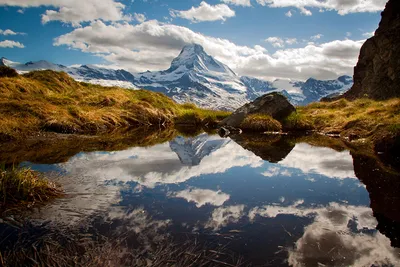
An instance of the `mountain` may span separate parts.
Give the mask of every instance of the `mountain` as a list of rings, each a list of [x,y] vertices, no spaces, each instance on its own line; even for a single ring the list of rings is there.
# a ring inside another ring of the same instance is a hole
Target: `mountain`
[[[179,103],[190,102],[202,107],[214,109],[233,110],[266,93],[278,91],[287,97],[293,105],[303,105],[319,100],[324,97],[336,94],[342,94],[352,86],[352,79],[348,76],[342,76],[335,80],[322,81],[311,78],[305,82],[280,79],[270,82],[247,76],[240,77],[226,65],[207,54],[202,46],[195,44],[184,46],[180,53],[172,62],[168,70],[151,72],[131,73],[122,69],[110,69],[103,66],[90,65],[72,66],[68,67],[51,63],[46,61],[30,62],[23,64],[15,62],[2,58],[0,64],[12,67],[22,73],[34,70],[49,69],[66,72],[76,80],[109,86],[118,86],[133,89],[141,88],[164,93]]]
[[[221,138],[210,136],[207,134],[202,134],[194,138],[177,137],[173,140],[169,142],[171,150],[175,152],[178,156],[182,164],[189,166],[195,166],[200,164],[201,160],[205,157],[227,145],[231,140],[227,138]]]
[[[169,69],[164,71],[139,73],[137,75],[136,86],[151,90],[162,92],[171,97],[178,102],[192,102],[203,107],[219,109],[231,109],[236,108],[248,102],[247,89],[238,76],[227,66],[207,54],[201,45],[188,45],[184,47],[178,57],[173,60]]]

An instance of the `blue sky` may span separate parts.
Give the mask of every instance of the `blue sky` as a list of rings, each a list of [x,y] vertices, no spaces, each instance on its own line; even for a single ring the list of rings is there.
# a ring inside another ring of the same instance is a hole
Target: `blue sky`
[[[240,75],[247,75],[267,79],[281,78],[304,79],[311,77],[323,79],[333,78],[343,74],[352,74],[352,69],[356,62],[359,50],[363,42],[377,28],[386,0],[328,0],[324,1],[308,0],[301,1],[293,0],[176,0],[172,1],[150,0],[119,1],[115,0],[34,0],[30,1],[12,0],[0,0],[0,55],[14,61],[22,62],[44,60],[66,65],[79,64],[94,64],[111,65],[132,71],[159,70],[167,68],[171,61],[185,44],[196,43],[202,44],[207,52],[229,66]]]

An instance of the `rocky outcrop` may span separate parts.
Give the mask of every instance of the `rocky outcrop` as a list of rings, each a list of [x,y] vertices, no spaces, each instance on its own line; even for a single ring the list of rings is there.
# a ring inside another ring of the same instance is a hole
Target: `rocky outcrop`
[[[273,92],[262,96],[236,110],[233,114],[223,120],[221,123],[222,126],[226,125],[231,127],[240,128],[240,126],[247,116],[254,114],[261,114],[270,116],[277,121],[281,121],[289,115],[296,110],[292,104],[286,99],[286,97],[277,92]]]
[[[354,70],[354,84],[350,90],[344,94],[344,97],[350,100],[362,97],[366,97],[378,100],[383,100],[395,97],[400,97],[400,7],[400,0],[389,0],[384,11],[382,13],[382,18],[379,27],[376,31],[374,36],[367,40],[362,47],[360,53],[358,62]]]

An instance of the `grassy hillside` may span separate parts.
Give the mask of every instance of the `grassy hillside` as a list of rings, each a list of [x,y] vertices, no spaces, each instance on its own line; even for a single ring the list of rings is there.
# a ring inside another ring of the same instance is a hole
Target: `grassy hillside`
[[[348,101],[343,99],[332,102],[321,102],[309,104],[308,106],[297,108],[297,112],[290,115],[284,123],[288,129],[311,129],[326,133],[335,134],[340,134],[351,139],[360,138],[366,138],[378,133],[385,134],[397,134],[400,130],[400,98],[383,101],[376,101],[369,99],[360,99],[353,101]]]
[[[223,112],[200,109],[191,104],[179,105],[163,94],[144,90],[131,90],[114,87],[104,87],[75,81],[65,73],[48,70],[44,71],[35,71],[22,75],[0,75],[0,115],[2,119],[0,125],[0,133],[10,135],[42,131],[65,133],[91,133],[108,132],[118,128],[123,128],[143,126],[163,126],[174,123],[197,124],[206,124],[213,123],[227,116],[228,112]]]

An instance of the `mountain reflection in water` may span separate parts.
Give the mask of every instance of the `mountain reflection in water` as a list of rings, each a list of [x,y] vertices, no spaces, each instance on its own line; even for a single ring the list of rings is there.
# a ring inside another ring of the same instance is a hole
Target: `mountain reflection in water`
[[[399,176],[371,157],[347,151],[329,139],[330,147],[312,146],[320,141],[314,138],[297,139],[281,136],[233,136],[231,140],[203,134],[193,138],[178,137],[168,142],[148,147],[135,147],[121,151],[79,153],[64,163],[50,165],[26,163],[34,169],[53,171],[63,174],[58,178],[69,195],[66,199],[59,200],[32,216],[37,219],[51,220],[61,224],[80,225],[92,216],[100,216],[105,221],[122,221],[125,227],[133,227],[138,234],[147,227],[160,234],[167,233],[178,238],[189,233],[202,241],[220,242],[241,255],[246,261],[255,265],[292,266],[365,266],[400,265],[400,259],[398,245],[399,202],[397,196],[400,181]],[[379,191],[380,179],[384,179],[390,186],[383,186],[385,191]],[[144,223],[139,223],[140,217]]]

